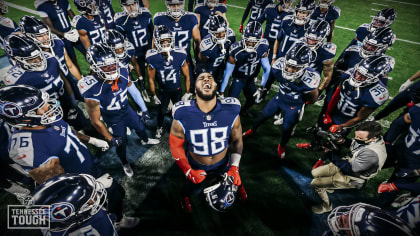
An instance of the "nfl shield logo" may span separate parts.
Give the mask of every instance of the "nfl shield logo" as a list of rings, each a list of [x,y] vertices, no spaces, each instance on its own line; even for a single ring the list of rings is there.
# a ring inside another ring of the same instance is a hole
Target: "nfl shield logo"
[[[209,122],[212,118],[212,116],[210,115],[206,115],[206,118]]]

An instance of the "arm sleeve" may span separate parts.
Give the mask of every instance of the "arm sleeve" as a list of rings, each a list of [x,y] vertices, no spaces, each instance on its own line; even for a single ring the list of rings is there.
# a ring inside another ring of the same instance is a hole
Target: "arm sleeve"
[[[245,10],[242,18],[241,23],[242,24],[245,22],[248,17],[249,12],[251,8],[251,2],[248,2],[248,4]]]
[[[135,85],[134,86],[134,82],[133,84],[132,82],[130,87],[128,87],[128,91],[137,105],[139,105],[141,109],[143,112],[147,111],[147,108],[145,103],[139,91]]]
[[[270,63],[268,57],[268,56],[264,58],[262,58],[261,62],[264,72],[262,77],[261,86],[264,87],[268,79],[270,72],[271,68]]]
[[[226,64],[226,68],[224,74],[223,80],[220,91],[223,92],[226,88],[228,84],[230,76],[231,76],[235,67],[235,65],[228,62]]]

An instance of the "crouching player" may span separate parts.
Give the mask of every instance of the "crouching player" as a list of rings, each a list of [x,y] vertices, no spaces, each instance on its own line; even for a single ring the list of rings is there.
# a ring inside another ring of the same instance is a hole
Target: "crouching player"
[[[216,92],[217,84],[211,74],[204,72],[198,75],[195,84],[196,99],[178,102],[174,105],[172,113],[174,118],[170,133],[169,142],[172,154],[176,163],[181,169],[187,178],[184,188],[183,195],[182,206],[185,212],[191,212],[191,206],[189,200],[190,196],[199,194],[206,186],[206,183],[213,177],[219,176],[224,173],[234,178],[234,184],[239,187],[239,198],[242,202],[247,200],[247,195],[242,185],[239,173],[239,165],[243,148],[242,135],[242,129],[239,114],[241,106],[238,99],[229,97],[221,99],[216,99]],[[189,149],[184,151],[183,146],[186,140]],[[230,149],[230,155],[228,152],[228,146]]]

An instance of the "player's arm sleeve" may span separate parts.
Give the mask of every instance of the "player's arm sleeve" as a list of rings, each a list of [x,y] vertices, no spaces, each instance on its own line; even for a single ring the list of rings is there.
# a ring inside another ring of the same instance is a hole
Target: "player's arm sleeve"
[[[128,88],[128,92],[129,92],[133,99],[136,103],[140,107],[143,112],[146,112],[148,110],[146,105],[138,89],[132,81],[131,84]]]
[[[263,68],[264,73],[263,74],[261,84],[262,87],[264,87],[268,79],[271,69],[270,63],[268,57],[268,56],[265,57],[261,59],[261,64]]]
[[[245,22],[248,17],[249,12],[251,8],[251,2],[249,1],[247,6],[245,10],[241,21],[241,25]]]
[[[221,87],[220,92],[224,92],[228,84],[230,76],[231,76],[235,67],[235,64],[232,64],[228,62],[227,61],[226,66],[224,73],[223,81]]]
[[[181,124],[178,120],[176,120],[175,111],[174,114],[174,119],[172,123],[169,139],[169,143],[172,155],[174,159],[176,164],[180,167],[184,174],[189,175],[187,174],[191,171],[191,167],[186,156],[185,151],[183,147],[185,141],[185,137],[183,132],[183,128]]]

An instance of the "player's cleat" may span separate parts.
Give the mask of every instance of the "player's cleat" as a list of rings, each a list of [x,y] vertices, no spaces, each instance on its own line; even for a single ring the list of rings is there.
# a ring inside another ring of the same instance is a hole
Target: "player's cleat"
[[[414,197],[410,195],[412,194],[410,193],[406,193],[399,195],[391,204],[391,206],[395,208],[399,208],[406,205],[411,201],[412,201]]]
[[[115,225],[116,229],[125,228],[127,229],[136,227],[139,224],[140,220],[139,218],[135,217],[129,217],[125,215],[123,215],[123,219],[122,217],[121,221],[115,223]]]
[[[156,131],[155,137],[157,138],[155,139],[160,139],[163,133],[163,127],[158,127]]]
[[[124,164],[123,167],[124,172],[127,176],[131,178],[133,175],[134,174],[132,169],[130,163],[126,163],[128,164]]]
[[[332,209],[332,204],[330,203],[331,204],[322,203],[322,204],[314,206],[312,206],[312,212],[316,214],[322,214],[328,212],[330,212]]]
[[[238,189],[238,199],[239,199],[241,203],[246,203],[248,201],[248,197],[246,192],[242,184]]]
[[[181,201],[181,209],[182,209],[184,213],[190,214],[192,212],[192,208],[189,200],[189,197],[183,197],[183,199]]]
[[[310,149],[311,147],[311,143],[306,142],[304,143],[297,143],[296,146],[301,149]]]
[[[281,158],[279,159],[284,159],[285,157],[285,151],[284,147],[283,147],[279,144],[278,143],[277,152],[277,156]]]
[[[243,138],[245,138],[255,133],[254,132],[252,129],[251,129],[247,130],[247,131],[243,133]]]
[[[283,117],[279,116],[279,118],[274,121],[273,124],[279,126],[277,125],[282,125],[283,123]]]
[[[149,138],[147,142],[146,142],[142,140],[141,139],[141,144],[144,145],[153,145],[158,144],[161,142],[157,139],[155,139]]]

